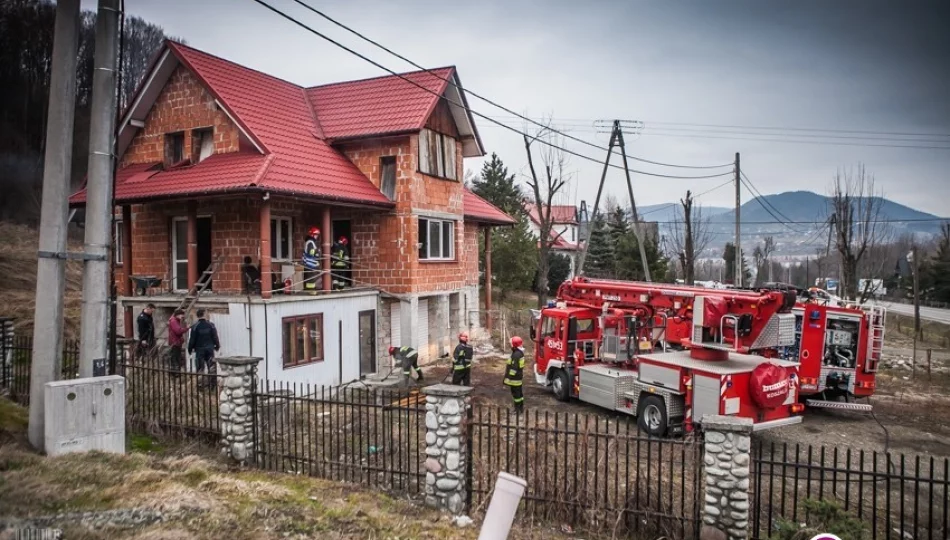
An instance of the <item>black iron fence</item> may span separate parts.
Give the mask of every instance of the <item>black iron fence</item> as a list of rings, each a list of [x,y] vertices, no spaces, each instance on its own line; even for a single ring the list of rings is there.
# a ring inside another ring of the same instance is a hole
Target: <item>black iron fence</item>
[[[641,434],[635,421],[627,418],[605,419],[597,415],[531,411],[523,416],[513,415],[510,410],[491,407],[479,407],[474,410],[470,425],[471,500],[476,511],[484,508],[491,496],[497,474],[503,471],[525,478],[527,485],[522,511],[525,515],[543,522],[570,523],[588,530],[615,535],[633,534],[639,537],[698,538],[702,495],[702,445],[696,440],[654,439]]]
[[[120,364],[117,371],[126,378],[126,420],[132,430],[149,434],[193,439],[197,437],[215,444],[220,436],[218,389],[223,381],[223,376],[192,372],[183,372],[168,368],[160,355],[140,359],[133,363]]]
[[[262,382],[259,391],[254,394],[254,406],[257,412],[256,432],[258,464],[265,469],[349,482],[419,498],[424,495],[426,436],[424,396],[399,390],[383,390],[371,391],[361,388],[335,388],[297,384]]]
[[[30,395],[32,357],[33,351],[33,342],[31,336],[22,336],[6,335],[0,337],[0,389],[8,394],[13,401],[25,406],[29,405]],[[78,377],[79,365],[79,340],[65,340],[63,344],[62,367],[62,379],[72,379]]]
[[[927,456],[911,456],[794,444],[760,444],[753,447],[752,498],[752,538],[768,539],[779,527],[813,522],[815,518],[806,508],[806,501],[833,502],[849,516],[858,520],[865,529],[861,538],[878,539],[946,539],[950,533],[948,507],[950,499],[950,459]]]

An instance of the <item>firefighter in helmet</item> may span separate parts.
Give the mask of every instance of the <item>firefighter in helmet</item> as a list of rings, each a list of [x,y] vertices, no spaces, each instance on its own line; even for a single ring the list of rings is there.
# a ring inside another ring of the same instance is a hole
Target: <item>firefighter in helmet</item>
[[[389,355],[400,361],[404,378],[404,382],[407,386],[415,373],[417,382],[423,382],[423,374],[421,369],[418,365],[418,353],[414,348],[406,346],[400,347],[389,346]]]
[[[469,343],[469,336],[467,332],[463,332],[458,335],[459,342],[453,353],[453,370],[452,385],[471,386],[471,369],[474,352],[472,347]]]
[[[524,408],[523,381],[523,373],[525,365],[525,357],[522,338],[518,336],[513,336],[510,341],[512,352],[510,357],[507,361],[505,371],[504,384],[509,387],[513,399],[515,410],[519,414],[523,412]]]
[[[347,237],[341,235],[336,241],[331,248],[331,261],[333,289],[338,290],[343,289],[347,284],[348,271],[350,262],[350,257]]]
[[[321,252],[319,243],[320,241],[320,230],[316,227],[311,227],[308,231],[304,244],[302,260],[304,268],[304,290],[316,292],[317,286],[318,270],[320,266]]]

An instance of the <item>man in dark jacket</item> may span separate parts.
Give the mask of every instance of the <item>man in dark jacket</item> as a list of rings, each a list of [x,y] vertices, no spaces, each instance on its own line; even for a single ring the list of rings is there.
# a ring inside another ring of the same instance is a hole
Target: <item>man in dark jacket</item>
[[[149,302],[137,318],[138,342],[136,352],[136,357],[142,357],[150,351],[155,345],[155,329],[152,315],[156,307]]]
[[[525,365],[525,358],[522,338],[518,336],[513,336],[510,341],[512,349],[512,353],[506,364],[504,383],[510,389],[514,404],[516,413],[521,414],[524,409],[523,382],[523,373]]]
[[[350,259],[347,236],[340,236],[331,248],[332,285],[334,290],[340,290],[347,286],[348,277],[348,268],[350,263]]]
[[[452,385],[471,386],[471,367],[474,354],[472,346],[468,344],[469,338],[468,332],[463,332],[459,334],[459,343],[453,353],[453,370]]]
[[[214,360],[214,353],[220,349],[220,345],[215,325],[206,319],[206,313],[205,309],[198,309],[197,314],[198,320],[192,327],[187,352],[195,354],[196,372],[207,372],[207,376],[204,382],[198,382],[198,388],[216,388],[216,366]]]
[[[168,345],[170,346],[169,355],[169,363],[174,377],[180,377],[180,372],[184,368],[185,364],[183,353],[184,336],[188,332],[188,328],[184,321],[185,312],[181,309],[176,309],[173,315],[168,322]]]

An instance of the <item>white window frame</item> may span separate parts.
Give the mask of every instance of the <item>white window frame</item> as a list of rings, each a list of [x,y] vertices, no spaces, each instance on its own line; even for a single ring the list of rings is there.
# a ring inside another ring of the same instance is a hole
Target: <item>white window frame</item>
[[[123,238],[124,232],[122,220],[115,220],[115,230],[114,235],[115,241],[115,245],[113,249],[114,263],[117,267],[123,265]]]
[[[419,223],[426,222],[426,257],[419,254],[419,260],[424,261],[454,261],[456,256],[456,221],[435,218],[419,217]],[[436,257],[431,254],[433,244],[430,240],[432,227],[432,223],[438,223],[439,239],[439,252]],[[444,232],[446,223],[450,226],[451,235],[451,242],[449,245],[449,255],[445,257],[443,249],[445,236]],[[421,251],[423,242],[420,237],[419,248]]]
[[[185,252],[186,256],[184,259],[177,259],[176,256],[179,239],[178,237],[177,222],[183,222],[187,223],[188,217],[172,217],[172,238],[170,258],[171,266],[171,289],[178,292],[187,290],[187,284],[185,289],[181,289],[177,287],[178,281],[178,264],[183,263],[187,264],[187,237],[180,240],[185,242],[186,248]]]
[[[455,138],[429,129],[422,129],[419,134],[418,143],[419,150],[418,155],[418,169],[422,174],[454,181],[458,181],[456,158],[457,142]],[[438,162],[434,171],[429,169],[429,137],[436,137],[436,151],[438,155]]]
[[[276,216],[271,218],[271,221],[274,226],[274,234],[271,239],[272,256],[271,258],[273,262],[284,262],[292,260],[293,246],[292,242],[293,236],[293,222],[291,217]],[[283,254],[279,253],[281,236],[281,229],[280,224],[286,221],[288,234],[287,243],[287,253]]]

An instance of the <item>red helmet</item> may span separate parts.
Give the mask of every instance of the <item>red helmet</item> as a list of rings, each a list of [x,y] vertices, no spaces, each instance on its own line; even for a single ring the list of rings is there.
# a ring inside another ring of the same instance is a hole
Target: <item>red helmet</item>
[[[388,352],[390,356],[394,355],[397,349],[397,347],[391,346],[388,348]]]
[[[340,244],[347,245],[348,243],[348,239],[345,237],[347,236],[340,236],[338,240],[338,241]]]
[[[467,343],[469,338],[469,334],[466,332],[461,332],[458,337],[459,341],[463,343]]]
[[[522,346],[523,345],[523,341],[521,337],[517,336],[513,336],[510,340],[511,345],[513,348],[517,348]]]
[[[311,227],[308,232],[308,235],[312,237],[316,237],[320,235],[320,229],[316,227]]]

